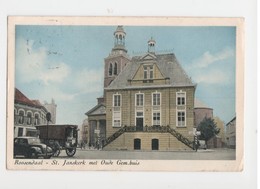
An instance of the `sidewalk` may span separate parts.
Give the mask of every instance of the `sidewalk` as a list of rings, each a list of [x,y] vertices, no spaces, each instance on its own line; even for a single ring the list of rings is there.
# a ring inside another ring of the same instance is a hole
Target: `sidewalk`
[[[79,159],[128,159],[151,160],[234,160],[236,157],[236,151],[232,149],[212,149],[193,151],[128,151],[124,150],[120,151],[121,150],[113,151],[109,151],[93,149],[78,149],[74,157],[72,158]],[[67,158],[69,157],[63,155],[63,152],[59,158]]]

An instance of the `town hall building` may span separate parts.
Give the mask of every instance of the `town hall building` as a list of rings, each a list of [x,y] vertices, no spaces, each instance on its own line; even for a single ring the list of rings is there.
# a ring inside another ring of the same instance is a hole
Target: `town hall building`
[[[178,61],[174,53],[160,54],[155,51],[156,41],[151,38],[148,42],[148,51],[140,56],[129,57],[125,46],[126,34],[122,26],[118,26],[114,34],[114,46],[110,54],[104,59],[104,90],[103,97],[98,98],[98,104],[86,113],[89,123],[89,143],[93,146],[97,146],[106,150],[142,150],[147,151],[154,150],[165,151],[194,149],[193,145],[194,137],[192,133],[194,126],[194,99],[196,86],[185,72]]]

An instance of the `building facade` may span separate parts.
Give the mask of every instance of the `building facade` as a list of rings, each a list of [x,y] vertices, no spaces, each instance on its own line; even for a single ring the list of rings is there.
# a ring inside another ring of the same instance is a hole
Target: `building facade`
[[[36,132],[36,128],[33,126],[44,124],[47,124],[46,115],[48,111],[47,108],[43,105],[37,100],[31,100],[24,95],[19,89],[15,88],[14,111],[14,137],[21,136],[35,136]],[[55,114],[56,116],[56,112],[55,110]]]
[[[218,133],[217,137],[214,142],[214,146],[218,148],[219,148],[223,147],[222,148],[226,146],[225,130],[225,126],[224,121],[219,118],[220,117],[215,116],[214,118],[214,122],[215,121],[217,126],[220,130],[219,135]]]
[[[155,50],[156,41],[151,38],[148,42],[148,52],[142,55],[130,58],[125,47],[125,41],[126,35],[122,26],[118,26],[114,34],[115,43],[110,55],[105,59],[104,72],[104,94],[102,102],[86,113],[89,120],[90,143],[96,144],[100,147],[107,149],[146,150],[185,150],[193,148],[193,135],[188,134],[193,131],[194,123],[194,98],[196,86],[185,72],[173,53],[165,54],[157,54]]]
[[[213,109],[204,104],[203,102],[198,99],[195,99],[194,114],[194,119],[195,127],[197,128],[200,123],[206,118],[210,118],[213,119],[216,124],[219,129],[220,127],[220,133],[209,140],[207,142],[207,148],[221,148],[225,145],[224,143],[225,139],[224,134],[224,124],[222,120],[218,117],[214,117],[213,114]]]
[[[47,110],[43,105],[42,106],[38,100],[31,100],[24,95],[21,91],[16,88],[15,87],[14,117],[14,137],[21,136],[33,136],[35,133],[35,127],[33,126],[46,123],[46,116]]]
[[[235,149],[236,147],[236,117],[233,118],[233,119],[226,124],[226,141],[227,147]]]
[[[89,134],[88,130],[89,132],[88,126],[89,128],[88,124],[89,124],[87,117],[84,121],[83,119],[83,122],[81,126],[80,128],[79,126],[78,139],[78,144],[80,144],[81,148],[85,148],[88,143]]]
[[[101,98],[98,99],[98,104],[93,108],[86,113],[86,114],[88,117],[88,143],[89,147],[97,147],[97,143],[98,144],[103,141],[106,140],[107,135],[106,132],[106,108],[103,102],[103,100],[100,100]]]

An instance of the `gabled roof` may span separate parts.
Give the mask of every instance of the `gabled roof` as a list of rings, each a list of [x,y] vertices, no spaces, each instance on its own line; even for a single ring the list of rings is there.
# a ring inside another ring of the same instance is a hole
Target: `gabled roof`
[[[21,91],[16,88],[15,89],[15,103],[19,103],[25,105],[27,105],[39,108],[43,108],[45,109],[43,105],[41,104],[39,100],[31,100],[24,95]]]
[[[102,103],[101,103],[97,105],[87,112],[84,114],[88,116],[95,115],[105,115],[106,113],[106,108],[104,104]]]
[[[155,54],[151,53],[148,53],[143,56],[139,58],[141,59],[139,60],[155,60],[156,58]]]
[[[236,116],[234,116],[231,121],[229,121],[226,125],[226,126],[230,124],[236,120]]]
[[[144,60],[147,56],[155,61],[155,62],[162,74],[165,78],[169,78],[170,82],[168,83],[170,84],[160,85],[160,87],[169,86],[167,87],[190,86],[195,86],[195,85],[188,76],[181,66],[173,53],[171,54],[160,54],[156,55],[154,54],[150,55],[150,52],[149,55],[139,56],[133,57],[132,59],[126,66],[113,81],[106,89],[118,89],[135,88],[138,86],[128,86],[128,80],[131,80],[139,67],[144,63],[145,63],[145,60]],[[154,87],[158,87],[158,85],[154,85]]]

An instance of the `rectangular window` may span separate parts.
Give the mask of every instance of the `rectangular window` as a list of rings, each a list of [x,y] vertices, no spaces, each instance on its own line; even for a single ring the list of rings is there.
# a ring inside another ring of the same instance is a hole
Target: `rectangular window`
[[[177,117],[178,121],[177,119],[178,123],[177,122],[178,125],[176,126],[185,126],[185,119],[186,121],[185,111],[178,111],[177,113]]]
[[[21,136],[23,136],[23,128],[18,128],[18,137]]]
[[[160,108],[161,102],[161,93],[155,92],[156,93],[152,93],[152,107],[153,105],[152,110],[153,108],[152,115],[152,124],[157,126],[161,124],[161,112],[160,110],[161,106]]]
[[[144,79],[147,79],[148,78],[147,74],[148,76],[147,72],[146,68],[145,70],[144,68]]]
[[[120,127],[121,125],[121,95],[119,94],[114,94],[113,97],[113,121],[112,123],[113,127]]]
[[[180,93],[177,93],[177,105],[186,105],[186,93],[182,92],[178,92]]]
[[[150,69],[150,73],[149,74],[150,78],[148,79],[153,79],[153,67],[151,65]]]
[[[120,120],[114,120],[114,127],[120,127]]]
[[[160,106],[160,93],[153,93],[153,97],[152,95],[153,101],[152,99],[153,103],[153,106]]]
[[[136,112],[136,117],[143,117],[143,112]]]
[[[121,105],[121,95],[116,94],[114,95],[113,106],[116,107],[120,107]]]
[[[114,111],[113,114],[113,126],[116,127],[120,127],[121,125],[121,111]]]
[[[145,65],[143,66],[144,72],[144,79],[153,79],[153,65]]]
[[[144,102],[143,97],[145,95],[141,94],[136,94],[136,106],[143,106],[143,100]]]
[[[160,112],[153,112],[153,125],[160,125]]]

